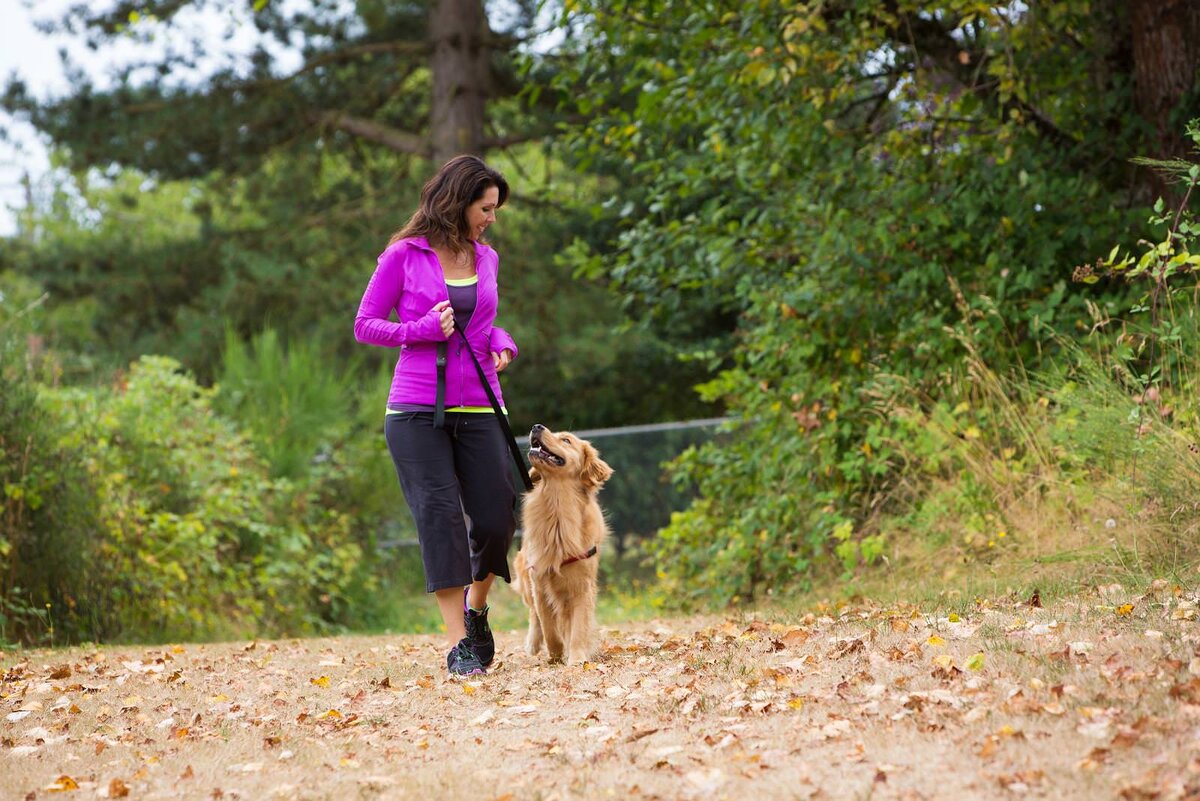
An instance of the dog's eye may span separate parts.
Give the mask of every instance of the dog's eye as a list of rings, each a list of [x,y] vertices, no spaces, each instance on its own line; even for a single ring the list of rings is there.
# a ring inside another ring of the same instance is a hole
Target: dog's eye
[[[564,442],[569,443],[571,442],[571,438],[567,435],[563,435],[559,438]]]

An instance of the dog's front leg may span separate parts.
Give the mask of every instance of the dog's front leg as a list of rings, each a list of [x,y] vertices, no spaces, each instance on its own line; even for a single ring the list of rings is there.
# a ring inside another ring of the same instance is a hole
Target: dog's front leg
[[[528,614],[529,612],[528,630],[525,645],[526,652],[531,655],[535,655],[539,652],[543,645],[544,639],[540,619],[536,607],[536,600],[529,605]]]
[[[577,600],[570,612],[567,624],[567,632],[568,654],[566,663],[573,666],[583,664],[591,655],[594,626],[594,619],[592,611],[594,600],[586,597]]]
[[[550,661],[562,661],[564,646],[558,618],[551,599],[547,597],[546,587],[535,584],[533,594],[541,636],[546,646]]]

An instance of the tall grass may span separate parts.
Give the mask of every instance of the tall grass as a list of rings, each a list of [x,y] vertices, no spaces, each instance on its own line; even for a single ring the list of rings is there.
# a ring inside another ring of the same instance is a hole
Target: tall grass
[[[310,340],[295,339],[285,344],[274,329],[267,328],[247,343],[227,329],[217,400],[217,407],[248,431],[261,454],[269,463],[272,476],[296,479],[306,474],[314,460],[327,459],[333,444],[346,435],[351,427],[355,384],[353,366],[333,367],[323,356],[317,343]]]
[[[1185,585],[1200,554],[1200,444],[1197,434],[1196,372],[1200,339],[1195,302],[1177,298],[1174,313],[1176,339],[1157,353],[1172,362],[1172,382],[1159,381],[1147,392],[1137,377],[1147,375],[1146,350],[1123,347],[1131,337],[1145,339],[1130,324],[1082,342],[1060,340],[1059,357],[1033,376],[1018,368],[1002,374],[985,362],[966,336],[964,362],[937,395],[912,391],[888,411],[907,422],[898,443],[908,461],[904,479],[868,531],[888,541],[883,569],[859,568],[847,586],[911,596],[914,587],[991,586],[1019,591],[1099,581],[1145,582],[1166,575]]]
[[[87,628],[99,577],[88,566],[96,554],[96,516],[91,504],[91,482],[79,455],[60,445],[57,430],[38,397],[38,375],[52,373],[56,362],[45,353],[38,325],[42,299],[40,290],[7,274],[0,276],[0,522],[0,642],[53,642],[68,640]]]

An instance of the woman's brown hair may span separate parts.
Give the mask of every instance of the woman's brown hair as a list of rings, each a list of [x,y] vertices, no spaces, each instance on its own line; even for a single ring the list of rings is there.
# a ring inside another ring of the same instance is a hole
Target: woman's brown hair
[[[419,206],[404,226],[390,238],[388,245],[409,237],[425,237],[431,245],[447,248],[456,253],[468,249],[471,238],[464,212],[470,205],[480,199],[488,188],[495,187],[499,194],[497,208],[505,203],[509,192],[508,184],[499,172],[489,167],[478,156],[462,155],[447,161],[422,188]]]

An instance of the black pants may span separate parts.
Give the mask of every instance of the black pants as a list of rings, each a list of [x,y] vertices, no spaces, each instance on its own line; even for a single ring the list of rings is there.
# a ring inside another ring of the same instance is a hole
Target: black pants
[[[406,501],[414,517],[423,558],[427,592],[466,585],[494,574],[511,582],[507,558],[515,530],[515,493],[508,446],[498,421],[492,413],[446,413],[444,429],[433,428],[433,412],[399,412],[386,415],[385,436]]]

